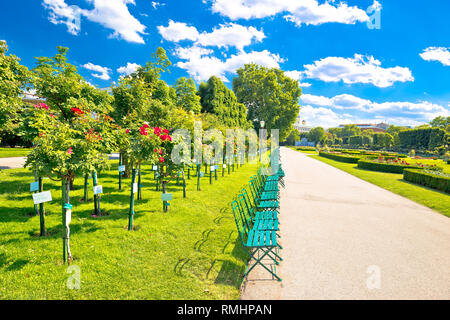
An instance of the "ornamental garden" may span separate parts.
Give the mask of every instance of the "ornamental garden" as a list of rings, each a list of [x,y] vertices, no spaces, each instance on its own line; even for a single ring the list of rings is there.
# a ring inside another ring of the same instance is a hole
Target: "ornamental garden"
[[[147,64],[106,90],[99,89],[86,82],[67,58],[68,48],[58,47],[54,57],[37,57],[35,69],[30,70],[20,64],[20,59],[9,53],[5,43],[0,42],[1,73],[0,80],[0,133],[3,145],[27,147],[0,149],[0,157],[26,156],[24,169],[0,170],[0,297],[16,299],[236,299],[244,276],[248,254],[242,247],[231,208],[234,197],[262,165],[268,166],[271,153],[267,146],[286,138],[299,110],[298,104],[279,106],[276,117],[267,112],[274,106],[265,106],[258,101],[248,102],[261,96],[240,89],[253,82],[255,92],[266,91],[276,95],[281,86],[261,88],[263,77],[277,78],[279,83],[288,83],[293,92],[287,92],[289,101],[298,101],[301,92],[297,82],[287,77],[279,70],[250,65],[241,68],[231,91],[215,76],[197,88],[192,79],[181,78],[171,87],[160,77],[171,65],[162,47],[157,49]],[[24,99],[25,92],[33,92],[33,98]]]

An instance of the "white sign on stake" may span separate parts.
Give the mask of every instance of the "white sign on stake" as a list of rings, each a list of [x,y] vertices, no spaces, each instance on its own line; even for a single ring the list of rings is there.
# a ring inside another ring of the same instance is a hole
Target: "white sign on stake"
[[[51,191],[44,191],[44,192],[32,194],[34,204],[38,204],[46,202],[52,201]]]
[[[227,168],[227,165],[225,164],[223,164],[223,168]]]
[[[120,165],[118,169],[119,172],[125,172],[126,168],[125,165]]]
[[[136,183],[133,183],[133,193],[137,193],[138,189],[138,183],[134,182]]]
[[[213,165],[211,166],[210,167],[210,171],[215,171],[216,167]]]
[[[157,165],[153,165],[153,166],[152,170],[155,171],[159,170],[158,169],[158,166]]]
[[[94,195],[97,195],[103,193],[102,185],[98,185],[93,187],[93,191]]]

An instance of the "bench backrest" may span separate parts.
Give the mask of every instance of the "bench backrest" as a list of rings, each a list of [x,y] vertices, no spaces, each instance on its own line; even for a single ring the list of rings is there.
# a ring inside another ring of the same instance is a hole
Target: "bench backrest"
[[[245,223],[244,224],[245,219],[242,216],[241,210],[240,210],[238,202],[235,199],[231,204],[232,209],[235,220],[236,225],[242,244],[245,244],[248,237],[249,230]]]

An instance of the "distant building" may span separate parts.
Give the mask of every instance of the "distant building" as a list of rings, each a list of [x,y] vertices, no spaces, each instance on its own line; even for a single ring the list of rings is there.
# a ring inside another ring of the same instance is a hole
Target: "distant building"
[[[312,127],[306,125],[306,121],[304,120],[300,120],[300,118],[297,118],[296,123],[295,121],[294,127],[301,133],[305,133],[309,132],[312,128]]]
[[[368,130],[372,130],[375,132],[386,132],[386,131],[389,126],[389,124],[385,123],[381,123],[377,124],[353,124],[355,125],[363,131]],[[343,128],[345,125],[340,125],[339,128]]]

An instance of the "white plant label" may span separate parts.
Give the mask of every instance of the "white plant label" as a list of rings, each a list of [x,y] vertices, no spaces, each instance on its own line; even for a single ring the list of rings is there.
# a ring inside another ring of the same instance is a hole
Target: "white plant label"
[[[103,190],[102,185],[98,185],[93,187],[93,191],[94,195],[97,195],[103,193]]]
[[[44,191],[44,192],[32,194],[34,204],[38,204],[46,202],[52,201],[51,191]]]

